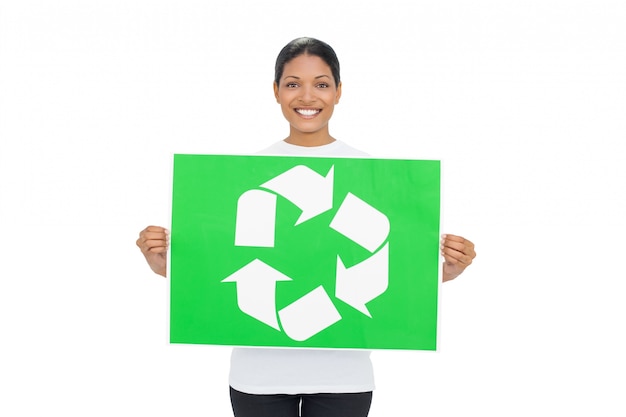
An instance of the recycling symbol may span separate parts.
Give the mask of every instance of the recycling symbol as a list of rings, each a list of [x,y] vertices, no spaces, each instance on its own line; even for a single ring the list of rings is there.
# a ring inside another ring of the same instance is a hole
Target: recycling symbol
[[[276,305],[276,287],[280,281],[293,281],[290,277],[257,258],[236,271],[220,282],[236,282],[237,305],[242,312],[278,331],[284,331],[289,338],[296,341],[304,341],[342,320],[333,300],[322,284],[279,310]],[[297,165],[262,184],[258,188],[245,191],[238,198],[235,237],[235,246],[273,248],[275,244],[276,210],[278,196],[282,196],[302,211],[295,226],[333,209],[334,166],[323,176],[304,165]],[[390,225],[387,216],[349,191],[330,222],[329,227],[367,250],[372,256],[347,268],[338,254],[334,298],[340,300],[369,317],[372,317],[365,304],[384,294],[388,286],[389,264],[389,237]]]

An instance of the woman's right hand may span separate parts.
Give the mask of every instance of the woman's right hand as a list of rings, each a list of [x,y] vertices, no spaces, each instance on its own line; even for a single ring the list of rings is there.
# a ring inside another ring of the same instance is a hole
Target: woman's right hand
[[[139,237],[136,242],[150,267],[155,273],[166,277],[167,257],[167,252],[169,245],[169,231],[163,227],[157,226],[149,226],[140,232]]]

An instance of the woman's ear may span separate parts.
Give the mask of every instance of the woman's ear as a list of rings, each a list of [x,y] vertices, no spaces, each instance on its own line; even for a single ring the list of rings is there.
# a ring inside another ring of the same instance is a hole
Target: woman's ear
[[[279,95],[278,94],[279,88],[276,82],[274,82],[273,85],[274,93],[277,103],[280,103],[279,99]]]
[[[337,92],[335,100],[335,104],[338,104],[341,96],[342,88],[342,83],[340,82],[337,88]]]

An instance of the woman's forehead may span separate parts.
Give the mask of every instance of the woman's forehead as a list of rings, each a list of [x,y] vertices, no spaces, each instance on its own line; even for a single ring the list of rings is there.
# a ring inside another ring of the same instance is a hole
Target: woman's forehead
[[[328,64],[323,59],[318,56],[312,55],[301,55],[286,63],[283,72],[283,78],[290,76],[298,76],[298,74],[304,74],[308,75],[312,74],[316,77],[324,77],[322,76],[331,77],[332,72]]]

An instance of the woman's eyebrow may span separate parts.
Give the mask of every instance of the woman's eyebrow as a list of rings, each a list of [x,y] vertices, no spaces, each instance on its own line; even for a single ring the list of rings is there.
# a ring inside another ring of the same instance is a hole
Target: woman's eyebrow
[[[300,78],[300,77],[292,75],[288,75],[284,77],[285,79],[289,78],[293,78],[299,80]],[[330,76],[323,74],[324,75],[319,75],[315,77],[315,79],[324,78],[324,77],[329,78],[330,78]]]

